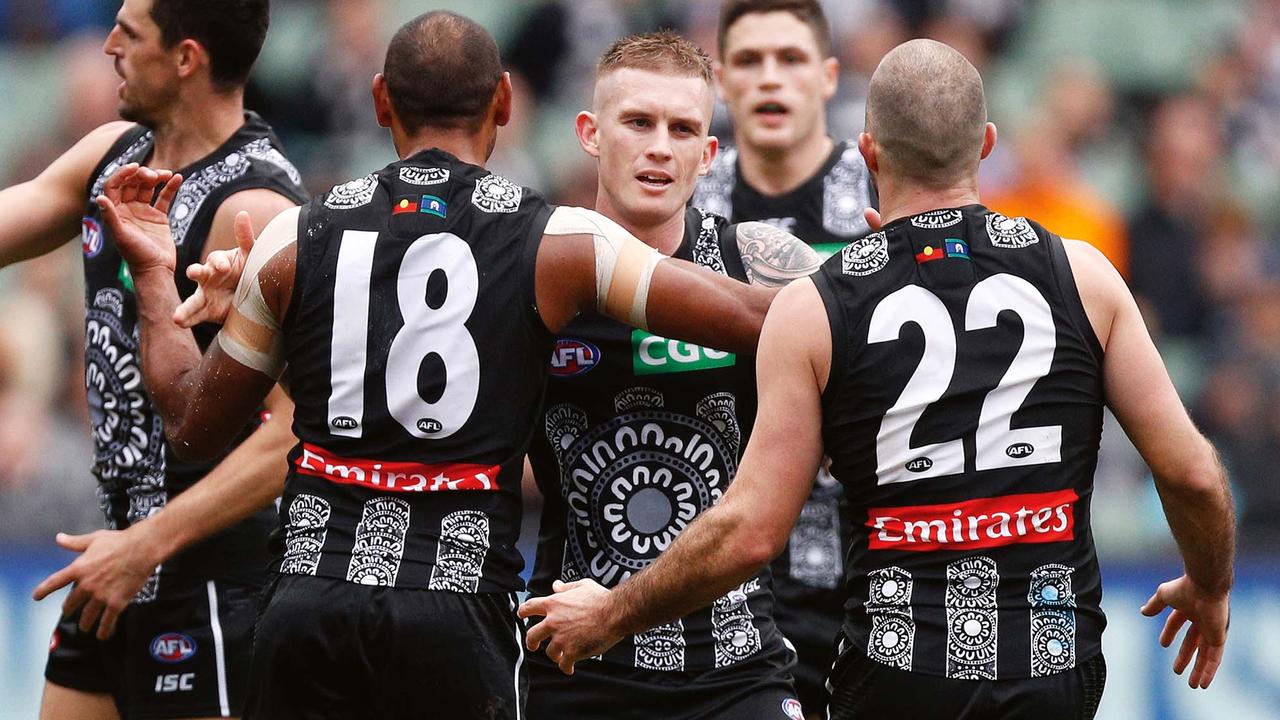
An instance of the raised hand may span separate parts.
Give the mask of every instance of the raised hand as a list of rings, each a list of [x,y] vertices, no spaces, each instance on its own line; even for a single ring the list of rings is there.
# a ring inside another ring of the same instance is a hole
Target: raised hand
[[[1159,643],[1169,648],[1186,621],[1191,621],[1172,667],[1180,676],[1195,655],[1196,662],[1188,680],[1191,688],[1209,688],[1223,657],[1229,623],[1229,596],[1227,592],[1209,593],[1201,589],[1187,575],[1162,584],[1141,609],[1142,614],[1151,617],[1158,615],[1167,607],[1173,608],[1160,635]]]
[[[132,163],[123,167],[110,177],[96,201],[113,235],[117,247],[135,275],[154,269],[165,269],[172,274],[176,264],[176,250],[169,227],[168,211],[182,181],[182,177],[167,170],[155,170]]]
[[[220,324],[224,322],[233,304],[235,292],[247,259],[254,245],[255,235],[248,212],[239,212],[235,218],[234,231],[238,247],[234,249],[214,251],[210,253],[203,264],[193,264],[186,269],[187,277],[197,283],[197,290],[176,309],[173,320],[181,327],[188,328],[200,323],[210,322]]]
[[[564,674],[572,675],[576,661],[601,654],[621,640],[623,636],[610,631],[609,610],[610,591],[589,579],[566,583],[557,580],[553,585],[554,595],[528,599],[518,608],[518,615],[523,618],[543,616],[543,620],[529,630],[525,643],[532,652],[544,642],[549,640],[545,655],[558,664]]]
[[[91,632],[97,624],[97,638],[105,640],[114,632],[118,618],[152,573],[159,561],[148,553],[148,547],[155,545],[133,536],[134,527],[124,531],[101,530],[85,535],[58,534],[55,541],[64,548],[82,553],[76,559],[41,582],[33,592],[34,600],[41,600],[62,587],[74,583],[74,587],[63,603],[63,614],[68,616],[83,606],[79,624],[82,631]]]

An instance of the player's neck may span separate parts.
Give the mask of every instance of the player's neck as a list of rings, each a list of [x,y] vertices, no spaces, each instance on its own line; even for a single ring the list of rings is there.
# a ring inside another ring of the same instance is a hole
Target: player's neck
[[[628,217],[627,213],[620,211],[601,187],[598,191],[595,210],[617,223],[644,243],[668,256],[673,255],[679,248],[683,240],[685,229],[685,213],[682,209],[663,221],[656,223],[637,220]]]
[[[876,177],[882,225],[887,224],[895,220],[916,215],[933,210],[958,207],[980,203],[976,178],[947,188],[930,188],[916,183],[895,181],[882,175]]]
[[[484,167],[493,147],[488,139],[482,134],[468,132],[433,129],[427,129],[418,133],[401,138],[392,136],[400,159],[406,159],[420,152],[433,149],[439,149],[452,155],[462,162]]]
[[[242,91],[223,94],[206,93],[198,99],[190,100],[185,98],[176,105],[172,113],[155,127],[155,146],[148,164],[157,168],[178,170],[204,158],[226,142],[245,123]]]
[[[828,160],[835,144],[833,140],[823,132],[811,141],[804,142],[792,148],[782,149],[754,147],[745,143],[738,145],[740,166],[743,179],[752,188],[765,196],[778,196],[791,192],[816,175]]]

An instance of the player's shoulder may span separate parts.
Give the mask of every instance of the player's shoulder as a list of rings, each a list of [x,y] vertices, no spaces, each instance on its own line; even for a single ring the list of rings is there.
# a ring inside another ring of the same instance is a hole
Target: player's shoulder
[[[114,121],[103,124],[87,133],[84,137],[64,153],[60,161],[81,168],[87,178],[89,171],[108,160],[107,156],[111,150],[129,136],[138,134],[142,128],[135,123],[124,121]]]

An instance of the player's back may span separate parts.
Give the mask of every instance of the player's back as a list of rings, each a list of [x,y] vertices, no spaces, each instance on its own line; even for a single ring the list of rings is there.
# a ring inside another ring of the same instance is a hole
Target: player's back
[[[430,150],[340,186],[305,206],[299,218],[296,281],[284,329],[299,446],[291,456],[292,472],[281,509],[286,533],[282,572],[342,579],[357,583],[471,592],[519,590],[520,557],[515,548],[521,510],[520,481],[524,451],[546,382],[545,364],[554,341],[533,307],[536,251],[551,208],[532,192],[439,150]]]
[[[945,677],[1003,679],[1043,676],[1065,671],[1098,653],[1103,624],[1100,581],[1089,525],[1089,505],[1101,431],[1102,352],[1079,297],[1061,240],[1024,218],[1007,218],[975,205],[902,219],[846,247],[814,276],[832,327],[832,370],[823,398],[823,434],[833,473],[844,485],[855,513],[847,576],[846,633],[872,660],[903,669]]]

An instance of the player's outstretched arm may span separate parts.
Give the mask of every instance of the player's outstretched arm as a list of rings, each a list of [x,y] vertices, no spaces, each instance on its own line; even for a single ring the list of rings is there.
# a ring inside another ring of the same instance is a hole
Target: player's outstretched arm
[[[88,185],[91,173],[111,146],[133,123],[113,122],[102,126],[87,135],[34,178],[26,182],[0,190],[0,216],[5,219],[0,225],[0,267],[46,254],[80,233],[80,223],[87,200]]]
[[[66,549],[80,553],[71,563],[44,579],[32,594],[37,601],[65,586],[75,584],[63,605],[64,616],[83,606],[80,623],[83,630],[90,633],[98,622],[97,637],[106,640],[114,631],[119,617],[156,567],[190,545],[231,526],[270,504],[282,491],[287,469],[286,453],[297,442],[291,430],[293,403],[278,386],[264,404],[270,417],[206,476],[170,501],[157,512],[123,530],[101,530],[85,535],[58,534],[57,543]]]
[[[696,519],[654,563],[609,593],[590,580],[556,585],[556,594],[526,601],[519,609],[521,617],[546,616],[528,634],[527,643],[532,650],[548,640],[547,654],[568,674],[578,660],[599,654],[625,636],[676,619],[710,603],[749,578],[781,551],[809,493],[822,456],[821,423],[821,391],[829,368],[830,334],[822,304],[813,282],[802,280],[784,289],[770,311],[761,336],[757,367],[760,411],[739,472],[720,503]]]
[[[563,207],[555,209],[538,251],[535,283],[539,311],[548,329],[558,331],[581,311],[595,309],[615,319],[666,336],[739,353],[754,353],[765,314],[777,290],[745,284],[687,262],[663,256],[602,215],[589,210]]]
[[[173,278],[175,255],[166,214],[181,178],[164,178],[164,172],[129,166],[112,177],[98,201],[123,256],[130,264],[138,297],[143,374],[152,400],[161,414],[170,445],[181,458],[206,459],[221,451],[257,410],[284,368],[278,320],[284,316],[293,279],[297,211],[283,213],[265,229],[252,256],[236,295],[236,305],[209,351],[202,356],[190,332],[171,321],[179,300]],[[236,233],[253,233],[247,213],[236,218]],[[162,187],[153,206],[148,202],[156,188]]]
[[[1173,667],[1180,675],[1195,654],[1196,662],[1188,681],[1192,687],[1208,687],[1220,663],[1227,636],[1230,591],[1233,575],[1235,522],[1228,481],[1214,449],[1193,424],[1179,398],[1130,292],[1117,272],[1099,251],[1079,241],[1066,241],[1072,269],[1092,323],[1105,349],[1103,365],[1106,401],[1152,471],[1165,513],[1185,564],[1186,576],[1162,585],[1143,608],[1144,615],[1158,615],[1166,606],[1174,608],[1160,637],[1161,645],[1169,646],[1184,623],[1192,621]]]

